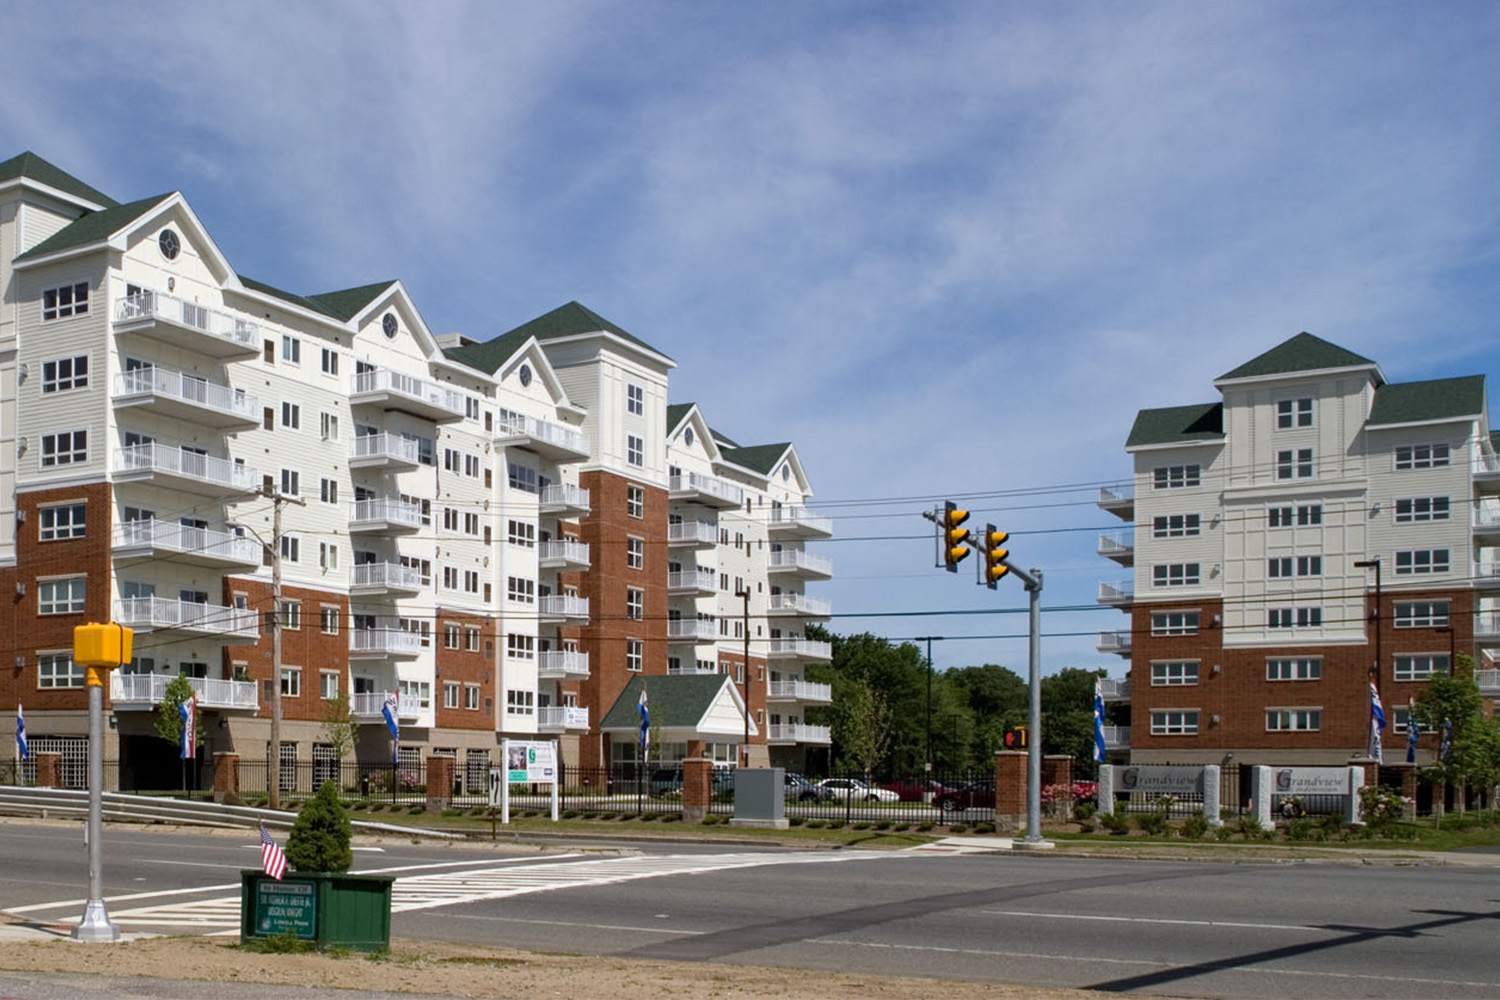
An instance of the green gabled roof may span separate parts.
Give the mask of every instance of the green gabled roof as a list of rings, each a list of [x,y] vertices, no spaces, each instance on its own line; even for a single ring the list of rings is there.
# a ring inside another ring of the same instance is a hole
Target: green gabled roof
[[[311,311],[334,318],[341,318],[318,302],[303,296],[291,293],[243,275],[237,275],[242,285],[247,289],[269,295]]]
[[[358,287],[316,294],[307,297],[320,303],[324,311],[346,322],[350,320],[382,293],[396,283],[393,279]]]
[[[486,342],[445,348],[443,352],[446,357],[488,374],[493,374],[530,338],[530,334],[518,330],[505,334]]]
[[[118,206],[118,202],[94,188],[88,185],[31,152],[27,151],[0,163],[0,182],[22,178],[26,178],[108,208]]]
[[[638,706],[642,685],[646,687],[651,727],[676,728],[696,728],[729,678],[722,674],[680,674],[664,676],[633,676],[600,723],[601,731],[638,729],[640,722]]]
[[[1258,377],[1298,372],[1366,366],[1375,366],[1375,362],[1308,333],[1303,332],[1223,375],[1217,381]]]
[[[1377,388],[1367,426],[1396,424],[1476,417],[1485,411],[1485,376],[1471,376],[1383,385]]]
[[[727,436],[710,427],[710,432],[715,441],[722,447],[735,448],[739,448],[738,443],[734,441]]]
[[[677,427],[696,404],[692,403],[685,403],[681,404],[669,404],[667,408],[667,428],[668,432]]]
[[[17,261],[37,258],[68,249],[100,242],[147,213],[173,194],[168,193],[86,214],[19,256]]]
[[[1126,443],[1126,447],[1196,441],[1223,437],[1223,402],[1215,402],[1139,411]]]
[[[770,476],[777,463],[791,446],[790,442],[784,443],[742,447],[723,448],[722,455],[724,460],[759,473]]]
[[[571,301],[508,332],[506,336],[517,333],[534,336],[541,341],[604,331],[612,333],[630,342],[657,354],[661,352],[576,301]]]

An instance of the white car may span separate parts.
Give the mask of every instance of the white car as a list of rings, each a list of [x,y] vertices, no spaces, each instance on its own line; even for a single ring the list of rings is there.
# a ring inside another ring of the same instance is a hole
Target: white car
[[[841,801],[862,801],[899,802],[899,796],[896,792],[872,786],[858,778],[827,778],[817,784],[818,788],[827,790],[829,798]]]

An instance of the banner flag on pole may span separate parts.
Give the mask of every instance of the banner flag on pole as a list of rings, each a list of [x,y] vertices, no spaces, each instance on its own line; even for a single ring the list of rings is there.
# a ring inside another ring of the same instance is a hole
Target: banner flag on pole
[[[19,760],[29,760],[29,751],[22,707],[18,702],[16,725],[16,737]]]
[[[180,759],[191,759],[196,758],[197,730],[196,694],[192,694],[187,700],[179,703],[179,714],[182,721],[180,747]]]
[[[263,870],[269,877],[281,881],[289,864],[282,850],[272,839],[268,833],[262,820],[259,827],[262,850]]]
[[[1106,759],[1106,745],[1104,731],[1104,704],[1102,692],[1102,678],[1096,678],[1094,689],[1093,705],[1094,719],[1094,760],[1099,763],[1103,763]]]
[[[1406,759],[1407,763],[1415,763],[1417,746],[1420,735],[1420,727],[1416,718],[1414,698],[1409,698],[1407,721],[1407,750]]]
[[[1439,760],[1445,760],[1448,756],[1450,752],[1453,726],[1451,719],[1445,719],[1443,724],[1441,740],[1439,752]]]
[[[643,760],[647,745],[647,739],[650,722],[647,693],[644,680],[638,702],[638,712],[640,717],[639,738],[639,744],[643,752]]]
[[[1372,680],[1369,684],[1370,702],[1370,718],[1369,755],[1376,763],[1383,763],[1382,735],[1386,727],[1386,718],[1376,685]]]
[[[399,702],[397,692],[390,692],[382,707],[382,713],[387,727],[392,737],[392,754],[393,764],[399,764],[399,749],[400,733],[397,718]]]

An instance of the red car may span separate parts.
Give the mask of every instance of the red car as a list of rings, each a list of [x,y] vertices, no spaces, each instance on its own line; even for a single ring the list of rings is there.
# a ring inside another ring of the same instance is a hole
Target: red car
[[[959,789],[950,791],[933,798],[933,804],[946,813],[956,812],[972,809],[994,809],[994,784],[993,779],[973,782]]]
[[[887,783],[880,787],[895,792],[899,795],[901,801],[925,801],[928,794],[935,796],[953,790],[949,787],[933,779],[909,779]]]

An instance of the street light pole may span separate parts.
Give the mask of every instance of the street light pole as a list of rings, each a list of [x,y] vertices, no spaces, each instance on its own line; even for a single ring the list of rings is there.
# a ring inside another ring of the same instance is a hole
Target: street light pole
[[[743,667],[744,727],[744,740],[742,752],[743,766],[748,767],[750,760],[750,640],[749,614],[750,592],[747,587],[735,594],[743,599],[743,653],[744,663]]]
[[[937,636],[924,636],[917,639],[926,641],[926,664],[927,668],[926,689],[926,759],[925,770],[930,774],[933,769],[932,736],[932,689],[933,671],[932,641],[942,641],[945,637]]]
[[[1041,739],[1040,600],[1043,587],[1043,574],[1039,568],[1024,570],[1006,563],[1010,571],[1022,580],[1029,597],[1029,702],[1027,808],[1027,828],[1025,836],[1015,844],[1025,849],[1047,849],[1054,846],[1043,839],[1041,832],[1041,766],[1042,762]]]
[[[1382,658],[1382,594],[1381,559],[1377,556],[1372,559],[1353,562],[1355,568],[1373,568],[1375,572],[1375,607],[1373,617],[1375,632],[1375,652],[1371,678],[1378,691]]]

